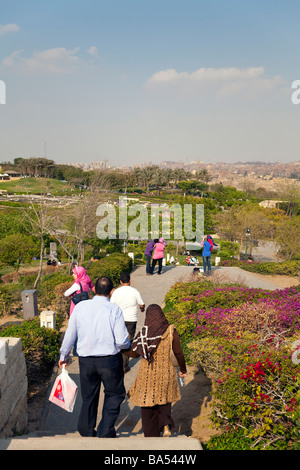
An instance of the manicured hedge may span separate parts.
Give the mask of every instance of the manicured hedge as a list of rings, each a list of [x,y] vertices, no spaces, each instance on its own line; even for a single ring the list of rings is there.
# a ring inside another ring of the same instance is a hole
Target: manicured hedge
[[[230,267],[231,266],[240,268],[251,272],[268,275],[277,275],[298,276],[300,271],[300,261],[294,260],[279,262],[266,262],[264,263],[247,261],[231,260],[224,260],[218,265]]]
[[[40,327],[40,321],[39,317],[33,318],[35,319],[23,321],[20,325],[9,325],[0,329],[0,337],[17,337],[22,339],[22,346],[26,363],[29,388],[43,377],[48,377],[57,358],[59,353],[60,343],[60,335],[59,331],[50,328]]]
[[[97,261],[91,263],[85,263],[84,265],[86,268],[88,273],[94,284],[98,278],[104,276],[111,278],[115,287],[119,284],[120,275],[122,272],[126,272],[130,273],[132,270],[132,259],[127,255],[119,253],[113,253],[106,257]]]

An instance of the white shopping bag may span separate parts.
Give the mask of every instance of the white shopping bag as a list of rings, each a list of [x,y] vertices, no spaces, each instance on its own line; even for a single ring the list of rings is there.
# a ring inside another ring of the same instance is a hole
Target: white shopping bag
[[[49,400],[53,403],[69,412],[73,412],[78,390],[78,387],[74,381],[70,378],[68,372],[63,364],[62,372],[56,379],[52,388],[49,398]]]

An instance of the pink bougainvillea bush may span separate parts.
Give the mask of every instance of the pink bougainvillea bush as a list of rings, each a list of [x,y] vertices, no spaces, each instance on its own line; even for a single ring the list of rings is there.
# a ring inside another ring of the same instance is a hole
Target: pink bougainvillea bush
[[[199,364],[213,383],[213,396],[214,410],[212,418],[216,426],[221,428],[223,438],[213,437],[214,445],[218,448],[217,442],[224,441],[224,432],[229,436],[243,436],[249,448],[260,449],[295,449],[300,447],[300,394],[299,390],[300,376],[300,286],[280,290],[268,291],[260,289],[249,289],[236,285],[214,285],[206,280],[187,283],[178,283],[171,289],[166,297],[165,312],[169,320],[175,324],[180,336],[187,359],[194,364]],[[225,448],[234,448],[235,439],[230,437]],[[297,359],[299,351],[299,365]]]

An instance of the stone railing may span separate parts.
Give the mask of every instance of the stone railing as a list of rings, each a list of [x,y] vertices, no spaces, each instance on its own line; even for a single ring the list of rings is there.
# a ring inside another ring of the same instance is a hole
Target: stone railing
[[[28,418],[27,407],[27,389],[28,387],[24,354],[22,350],[22,343],[20,338],[7,337],[5,338],[0,338],[0,438],[7,438],[13,435],[26,431]]]

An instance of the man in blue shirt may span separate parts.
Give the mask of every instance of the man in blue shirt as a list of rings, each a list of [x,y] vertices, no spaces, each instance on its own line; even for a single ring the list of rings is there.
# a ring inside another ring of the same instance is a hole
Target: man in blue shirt
[[[102,277],[97,280],[95,287],[96,295],[91,299],[80,302],[76,305],[70,318],[69,322],[60,351],[59,367],[68,363],[70,353],[77,338],[77,352],[79,357],[80,379],[82,399],[82,406],[78,422],[78,430],[81,436],[116,437],[114,425],[120,411],[120,406],[125,397],[123,363],[121,350],[130,349],[130,342],[128,338],[128,333],[120,307],[110,302],[109,299],[113,289],[113,284],[110,278]],[[101,383],[103,383],[105,396],[102,413],[102,417],[96,432],[95,428]]]

